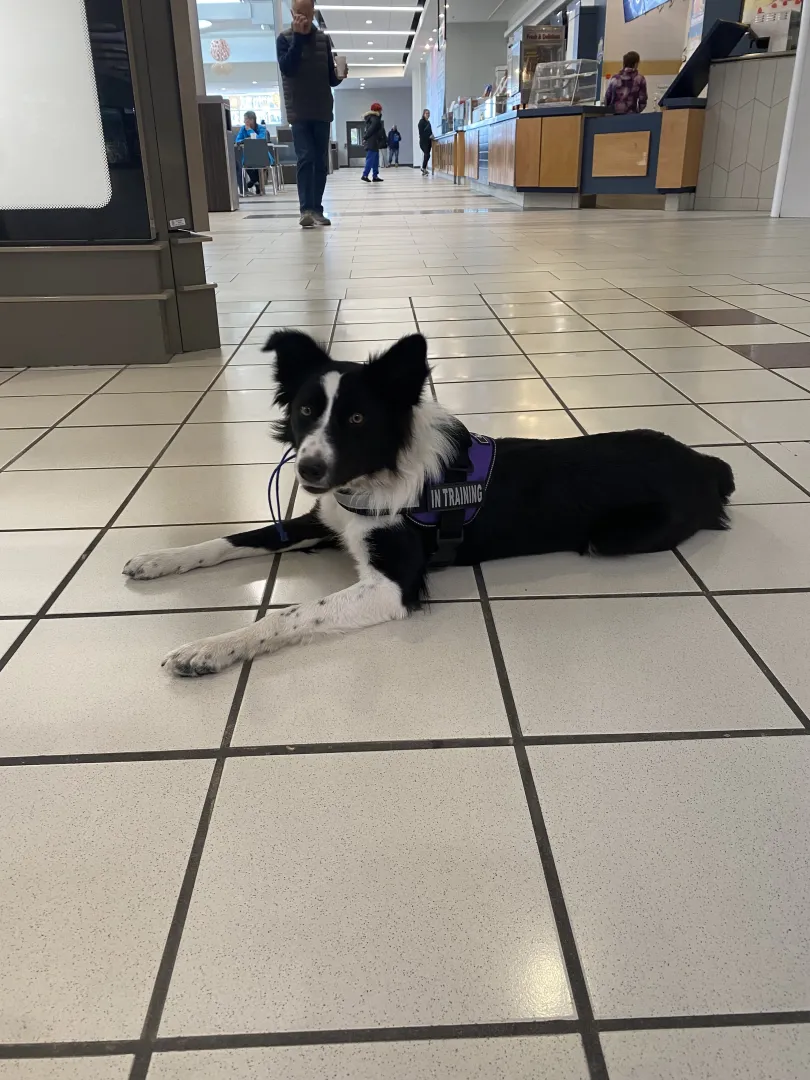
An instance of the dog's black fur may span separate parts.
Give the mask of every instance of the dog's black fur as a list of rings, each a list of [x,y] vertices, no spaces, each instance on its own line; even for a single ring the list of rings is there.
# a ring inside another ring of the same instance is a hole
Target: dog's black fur
[[[420,607],[427,595],[427,574],[434,533],[408,523],[400,511],[417,500],[422,487],[452,461],[465,435],[462,425],[429,398],[426,342],[420,334],[407,337],[365,365],[335,362],[306,334],[285,330],[271,336],[265,348],[276,353],[277,401],[284,411],[276,433],[298,450],[296,470],[303,489],[320,497],[315,509],[287,524],[285,541],[274,526],[132,560],[124,572],[135,578],[155,577],[261,552],[345,546],[356,559],[360,583],[313,605],[298,605],[292,619],[272,613],[254,626],[176,650],[167,660],[177,674],[201,674],[321,633],[337,633],[402,616]],[[565,551],[608,557],[671,550],[702,529],[727,529],[726,504],[735,487],[732,471],[725,461],[698,452],[657,431],[633,430],[554,440],[497,439],[495,463],[485,500],[457,551],[456,563],[466,565],[509,557]],[[331,492],[347,488],[364,495],[385,516],[358,516],[338,505]],[[273,630],[261,626],[274,619]]]

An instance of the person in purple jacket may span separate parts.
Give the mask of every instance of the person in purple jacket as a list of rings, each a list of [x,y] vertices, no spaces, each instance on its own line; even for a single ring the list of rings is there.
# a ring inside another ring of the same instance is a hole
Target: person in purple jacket
[[[618,115],[643,112],[646,107],[648,98],[646,80],[638,71],[640,59],[638,52],[630,51],[623,56],[623,69],[609,80],[605,98],[605,106]]]

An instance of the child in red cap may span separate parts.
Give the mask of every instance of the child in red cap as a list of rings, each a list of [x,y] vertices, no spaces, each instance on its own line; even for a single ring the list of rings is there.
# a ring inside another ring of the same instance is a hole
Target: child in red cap
[[[364,115],[365,124],[363,135],[364,147],[366,151],[366,163],[361,179],[366,182],[383,182],[379,175],[379,152],[387,146],[387,137],[382,119],[382,105],[376,102],[371,105],[370,111]],[[373,179],[370,179],[369,173],[373,173]]]

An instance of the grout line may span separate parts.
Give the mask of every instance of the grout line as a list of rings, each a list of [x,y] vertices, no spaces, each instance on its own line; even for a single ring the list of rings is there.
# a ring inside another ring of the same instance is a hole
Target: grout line
[[[144,1080],[149,1070],[155,1041],[157,1037],[177,958],[222,777],[252,668],[253,660],[248,658],[242,664],[221,742],[191,850],[144,1021],[141,1035],[142,1047],[135,1056],[129,1080]],[[265,587],[262,603],[256,617],[256,622],[263,618],[273,589],[282,554],[276,553]],[[295,483],[287,505],[286,518],[290,513],[298,490]]]
[[[437,393],[433,375],[433,368],[428,360],[428,382],[430,391],[433,397],[434,402],[438,401]],[[409,297],[411,313],[415,323],[417,333],[422,333],[419,322],[419,319],[416,310],[413,297]]]
[[[136,761],[191,760],[224,758],[313,756],[352,753],[389,753],[409,751],[504,747],[512,745],[511,737],[442,738],[430,739],[363,741],[351,742],[251,745],[230,745],[226,748],[206,747],[187,749],[155,750],[45,755],[19,755],[0,758],[0,767],[89,764],[126,763]]]
[[[594,1015],[586,980],[576,943],[549,837],[527,753],[519,718],[481,567],[477,564],[474,569],[491,651],[513,740],[514,749],[543,870],[570,987],[572,999],[581,1025],[581,1037],[591,1080],[608,1080],[608,1073],[598,1032],[595,1026]]]
[[[497,315],[489,302],[485,298],[481,293],[482,300],[492,313],[493,317],[497,320],[509,338],[536,372],[538,376],[549,391],[558,402],[569,418],[575,425],[581,434],[588,435],[587,431],[574,414],[546,377],[533,362],[530,355],[522,347],[507,329],[502,319]],[[552,411],[550,410],[530,410],[534,411]]]
[[[21,457],[44,439],[69,417],[111,382],[120,372],[117,370],[94,391],[84,396],[82,400],[62,415],[51,425],[41,432],[42,433],[22,450],[13,456],[0,467],[0,474],[4,472]],[[23,369],[27,370],[40,370],[38,369]],[[32,396],[45,396],[43,395],[28,395]],[[73,396],[71,395],[56,395],[60,396]],[[30,429],[17,429],[21,431]]]
[[[710,404],[734,404],[735,402],[698,403],[681,388],[666,378],[667,375],[680,374],[680,372],[662,372],[653,370],[645,361],[616,343],[617,348],[621,348],[651,373],[657,375],[662,381],[684,397],[686,401],[695,407],[708,418],[742,441],[732,444],[699,444],[703,450],[716,446],[744,446],[749,448],[765,463],[771,466],[785,479],[810,498],[810,489],[801,484],[759,450],[757,445],[740,435],[727,424],[711,414],[703,405]],[[760,440],[763,444],[770,442],[778,445],[788,440]],[[656,406],[612,406],[623,408],[647,408]],[[747,369],[719,369],[730,371],[749,370]],[[657,406],[660,407],[678,407],[676,403],[669,406]],[[775,505],[773,504],[749,504],[753,505]],[[805,400],[803,399],[784,399],[788,400]],[[746,505],[733,503],[729,505]],[[744,401],[737,404],[746,404]]]
[[[441,751],[451,749],[485,749],[515,745],[512,737],[472,737],[466,738],[363,741],[330,743],[231,745],[225,749],[210,747],[179,749],[40,755],[21,755],[0,757],[0,768],[126,763],[151,761],[204,760],[220,758],[315,756],[340,754],[409,752],[414,751]],[[791,728],[730,729],[616,733],[607,732],[570,734],[525,735],[523,739],[525,746],[579,746],[624,743],[719,741],[734,739],[781,739],[810,734],[803,726]]]
[[[0,657],[0,673],[32,632],[38,623],[49,610],[77,574],[85,562],[95,550],[133,499],[141,489],[163,456],[185,426],[207,391],[204,391],[153,460],[151,465],[146,468],[104,526],[99,529],[78,558],[49,595],[28,624]],[[209,386],[213,384],[218,375],[216,375]]]
[[[768,666],[741,630],[734,622],[681,552],[676,548],[673,553],[686,571],[700,587],[707,600],[746,652],[805,729],[810,731],[810,719]]]
[[[574,1020],[557,1019],[541,1021],[524,1021],[426,1026],[312,1030],[280,1032],[244,1032],[221,1034],[161,1037],[157,1040],[154,1049],[156,1053],[169,1053],[282,1046],[361,1045],[376,1043],[411,1041],[535,1037],[579,1034],[579,1024]],[[810,1010],[793,1011],[616,1018],[597,1019],[594,1026],[601,1032],[672,1030],[689,1030],[698,1028],[751,1027],[778,1025],[804,1025],[810,1023]],[[0,1044],[0,1060],[35,1060],[130,1055],[143,1046],[138,1040],[13,1043]]]

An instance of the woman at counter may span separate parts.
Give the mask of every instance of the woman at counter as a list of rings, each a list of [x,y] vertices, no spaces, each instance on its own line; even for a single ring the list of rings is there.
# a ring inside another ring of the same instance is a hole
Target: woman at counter
[[[419,145],[423,153],[423,161],[421,171],[423,176],[428,175],[428,165],[430,158],[432,147],[433,134],[430,119],[430,109],[425,109],[421,118],[418,124]]]
[[[646,80],[638,71],[640,59],[638,52],[631,51],[623,56],[623,69],[609,80],[605,98],[605,106],[618,115],[633,113],[642,113],[646,107],[648,98]]]

